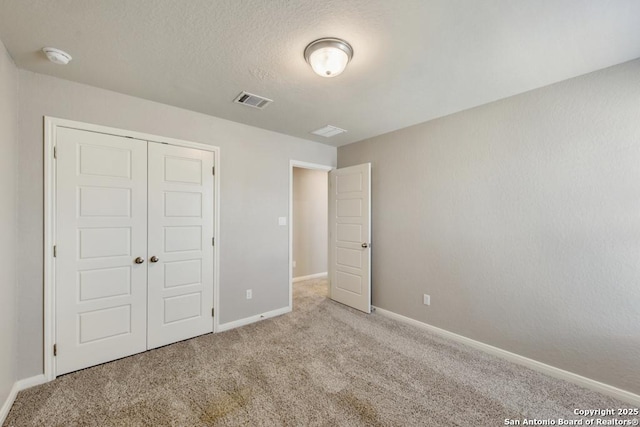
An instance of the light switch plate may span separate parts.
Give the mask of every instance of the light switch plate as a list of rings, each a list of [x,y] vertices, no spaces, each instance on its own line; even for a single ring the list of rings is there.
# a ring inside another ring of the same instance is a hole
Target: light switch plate
[[[279,217],[278,220],[278,224],[281,226],[286,226],[287,224],[287,217]]]

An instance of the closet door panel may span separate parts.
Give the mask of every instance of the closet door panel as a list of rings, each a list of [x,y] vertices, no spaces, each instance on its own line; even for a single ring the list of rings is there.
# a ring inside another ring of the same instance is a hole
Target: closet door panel
[[[213,331],[213,319],[211,313],[213,305],[213,175],[212,170],[214,162],[213,152],[150,142],[148,146],[148,225],[149,245],[148,286],[148,347],[153,348]]]
[[[135,258],[146,259],[147,252],[147,142],[133,139],[67,128],[58,128],[56,142],[57,157],[56,170],[56,342],[57,346],[56,373],[60,375],[146,350],[147,296],[147,263],[136,264]]]

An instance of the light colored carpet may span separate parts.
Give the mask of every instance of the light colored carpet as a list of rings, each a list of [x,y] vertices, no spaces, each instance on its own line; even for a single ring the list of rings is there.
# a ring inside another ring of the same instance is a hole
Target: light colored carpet
[[[610,398],[546,376],[376,314],[366,315],[327,299],[327,284],[324,279],[294,284],[294,313],[215,335],[207,335],[60,377],[53,382],[20,392],[6,421],[5,426],[243,426],[359,426],[493,426],[504,425],[505,418],[573,418],[574,407],[590,409],[627,406]]]

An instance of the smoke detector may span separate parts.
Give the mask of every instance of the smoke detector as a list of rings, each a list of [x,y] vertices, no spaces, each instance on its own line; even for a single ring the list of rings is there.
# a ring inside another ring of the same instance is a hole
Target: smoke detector
[[[267,107],[273,100],[243,91],[234,99],[234,102],[251,107],[259,109],[263,109]]]
[[[71,55],[59,49],[50,47],[46,47],[41,50],[46,54],[46,55],[49,60],[55,64],[64,65],[68,64],[72,59]]]

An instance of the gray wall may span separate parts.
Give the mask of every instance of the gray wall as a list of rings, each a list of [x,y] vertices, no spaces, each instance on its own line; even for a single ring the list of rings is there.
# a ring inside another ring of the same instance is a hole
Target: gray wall
[[[288,216],[289,180],[289,160],[293,159],[328,165],[336,165],[336,148],[133,97],[26,71],[19,70],[19,126],[20,138],[19,183],[20,201],[19,206],[20,260],[18,265],[20,289],[19,312],[19,330],[20,378],[43,373],[42,345],[43,335],[43,272],[42,268],[43,232],[43,119],[45,115],[92,123],[215,145],[221,148],[221,233],[217,238],[220,251],[220,322],[224,323],[288,306],[288,227],[278,225],[278,216]],[[245,289],[253,288],[253,300],[245,300]],[[247,114],[260,114],[251,109]]]
[[[293,175],[293,260],[296,261],[296,266],[293,270],[293,277],[298,277],[327,272],[328,240],[328,172],[301,168],[293,168]]]
[[[373,239],[373,305],[635,393],[640,393],[640,59],[338,149],[339,167],[372,161]],[[431,294],[431,306],[422,305],[422,293]]]
[[[0,42],[0,226],[0,344],[0,402],[0,407],[4,403],[16,379],[17,349],[17,316],[16,305],[17,283],[15,266],[17,212],[17,197],[16,188],[18,133],[17,127],[18,91],[18,72],[4,45]]]

